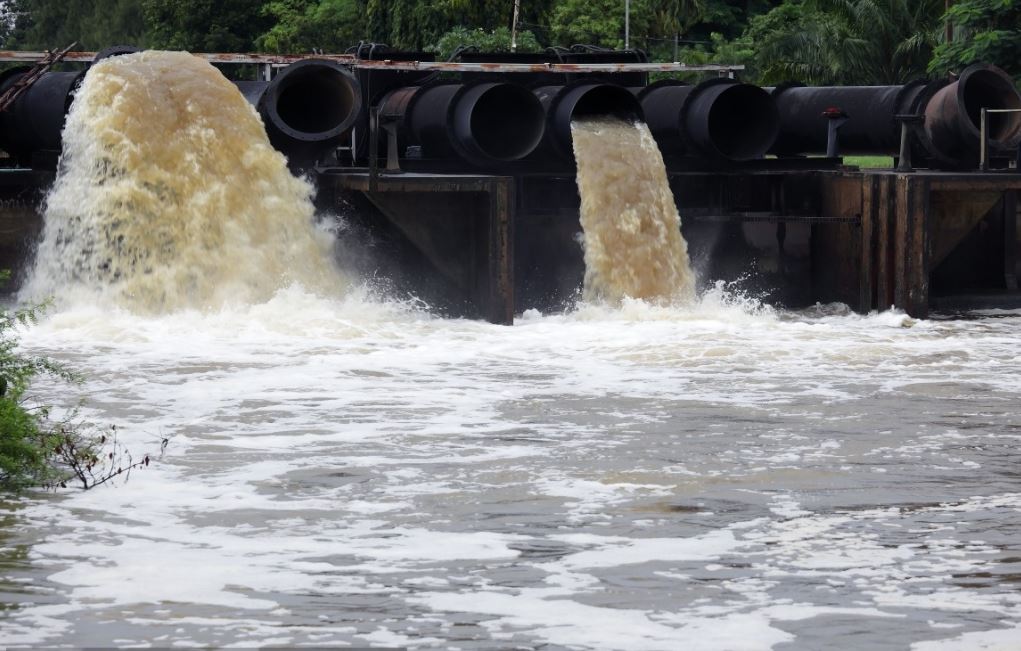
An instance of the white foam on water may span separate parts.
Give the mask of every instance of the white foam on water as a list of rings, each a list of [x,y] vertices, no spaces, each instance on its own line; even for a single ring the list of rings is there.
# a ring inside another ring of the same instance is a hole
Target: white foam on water
[[[485,634],[589,648],[668,648],[702,631],[705,647],[767,649],[793,637],[783,623],[851,613],[806,594],[788,604],[776,604],[778,587],[789,581],[823,582],[833,594],[854,590],[865,618],[896,619],[906,611],[983,612],[1006,620],[1017,600],[946,584],[949,573],[981,571],[993,548],[976,544],[965,548],[939,527],[891,548],[878,533],[905,517],[897,508],[818,514],[783,488],[781,469],[790,468],[795,482],[806,464],[862,463],[871,453],[832,433],[820,442],[780,427],[766,445],[727,449],[727,432],[699,415],[693,440],[721,440],[720,457],[684,459],[684,471],[671,474],[670,463],[625,465],[614,475],[600,469],[607,459],[635,452],[682,408],[718,414],[745,409],[768,421],[777,405],[800,404],[792,413],[814,414],[806,398],[854,408],[881,393],[950,382],[954,394],[990,382],[989,363],[1014,355],[1008,322],[973,332],[969,323],[922,322],[904,329],[887,315],[808,318],[715,305],[684,310],[634,303],[620,309],[589,307],[572,314],[532,315],[514,328],[444,319],[359,298],[325,299],[292,287],[246,310],[190,311],[163,318],[83,307],[61,310],[25,333],[25,349],[64,358],[87,373],[88,417],[116,425],[131,450],[151,449],[159,435],[172,437],[166,457],[119,486],[31,503],[20,514],[24,527],[50,531],[29,553],[69,602],[60,609],[26,605],[11,617],[31,644],[74,639],[75,621],[112,608],[136,611],[135,619],[157,627],[161,619],[137,611],[144,604],[189,603],[236,621],[261,621],[246,640],[307,640],[303,623],[281,638],[280,623],[294,616],[271,614],[298,594],[386,596],[442,619],[457,611],[484,617]],[[780,486],[760,517],[696,536],[662,537],[663,516],[652,516],[628,534],[614,523],[636,505],[707,490],[713,481],[742,486]],[[591,602],[607,589],[607,576],[649,576],[683,594],[708,577],[718,577],[730,598],[684,605],[611,606]],[[468,516],[495,508],[554,514],[560,526],[537,540],[566,550],[558,561],[521,555],[538,538]],[[950,427],[898,439],[876,458],[926,458],[982,435]],[[1021,497],[1004,493],[929,507],[934,517],[1017,511]],[[484,568],[528,568],[537,578],[518,590],[470,577]],[[337,622],[321,629],[327,642],[385,639],[376,625],[353,633]],[[410,647],[430,646],[443,629],[425,627],[419,642],[403,628],[386,629]],[[194,623],[172,640],[201,642],[203,626]],[[53,401],[64,389],[43,382],[39,398]],[[757,568],[747,577],[731,569],[736,558]]]
[[[911,651],[1014,651],[1018,646],[1021,635],[1021,626],[1014,625],[999,629],[966,633],[954,638],[948,639],[917,642],[911,645]]]

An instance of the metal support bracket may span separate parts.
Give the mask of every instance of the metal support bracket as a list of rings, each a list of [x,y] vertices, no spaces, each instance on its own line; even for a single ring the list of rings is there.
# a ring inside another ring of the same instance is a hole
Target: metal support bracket
[[[914,171],[912,160],[911,136],[924,122],[924,115],[918,114],[899,114],[894,116],[895,121],[899,123],[901,127],[898,163],[896,167],[896,171],[904,173]]]

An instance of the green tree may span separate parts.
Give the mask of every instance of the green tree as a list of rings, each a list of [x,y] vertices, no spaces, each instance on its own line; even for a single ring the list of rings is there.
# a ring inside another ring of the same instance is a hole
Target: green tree
[[[41,373],[54,375],[73,382],[78,379],[67,370],[47,359],[24,355],[18,351],[18,329],[35,322],[39,308],[0,311],[0,489],[9,490],[59,481],[61,476],[52,462],[59,444],[60,434],[47,421],[47,410],[29,406],[26,393],[32,380]],[[3,273],[0,277],[6,278],[9,274]]]
[[[753,18],[747,34],[755,42],[763,73],[763,81],[770,83],[790,79],[816,84],[844,83],[851,84],[897,84],[924,75],[939,37],[941,0],[790,0],[764,15]]]
[[[272,16],[262,11],[263,0],[142,0],[145,20],[149,28],[151,47],[165,49],[178,49],[196,52],[241,52],[255,50],[255,40],[274,26]]]
[[[260,50],[281,53],[301,53],[317,49],[329,52],[342,52],[350,46],[368,38],[365,0],[274,0],[264,6],[263,11],[275,21],[274,26],[255,41]]]
[[[550,19],[550,29],[554,44],[567,47],[576,44],[584,44],[623,50],[625,43],[625,4],[620,0],[560,0],[553,9]],[[630,30],[632,45],[645,41],[649,33],[654,11],[649,0],[632,0],[630,10]]]
[[[419,50],[437,42],[443,34],[458,26],[467,26],[489,30],[511,26],[513,4],[505,0],[366,0],[367,31],[373,41],[386,43],[397,48]],[[529,8],[526,17],[539,15],[535,8]]]
[[[148,45],[147,32],[142,11],[137,0],[14,0],[7,5],[10,32],[3,46],[12,49],[58,49],[77,41],[82,50],[96,50],[115,44]]]
[[[653,34],[658,35],[684,34],[696,23],[702,19],[707,8],[707,0],[653,0],[651,7],[655,19],[652,23]]]
[[[428,48],[437,51],[442,59],[447,59],[459,48],[465,46],[473,46],[483,52],[511,52],[511,31],[506,27],[500,27],[495,30],[485,30],[480,28],[470,29],[462,26],[458,26],[444,34],[437,43]],[[536,52],[542,49],[534,35],[529,31],[519,31],[517,35],[517,52]]]
[[[1021,0],[958,0],[944,16],[954,27],[954,39],[937,47],[929,67],[934,73],[958,70],[974,62],[994,63],[1017,77],[1021,77]]]

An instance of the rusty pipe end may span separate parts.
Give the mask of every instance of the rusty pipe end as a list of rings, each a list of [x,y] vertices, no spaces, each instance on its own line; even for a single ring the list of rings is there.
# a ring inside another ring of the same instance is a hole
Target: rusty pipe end
[[[925,132],[936,153],[946,159],[963,162],[973,160],[979,149],[979,133],[982,109],[1021,109],[1021,96],[1010,77],[998,67],[986,64],[976,64],[966,68],[958,79],[935,92],[925,107]],[[991,146],[1002,149],[1016,148],[1021,139],[1021,113],[989,113],[988,118],[988,135]]]

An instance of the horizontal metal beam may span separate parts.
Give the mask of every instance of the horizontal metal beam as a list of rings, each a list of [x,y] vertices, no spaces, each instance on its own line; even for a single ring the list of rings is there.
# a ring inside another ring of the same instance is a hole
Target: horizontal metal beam
[[[680,210],[679,212],[682,222],[688,220],[706,222],[748,222],[834,224],[838,223],[855,224],[861,224],[861,215],[847,216],[807,215],[784,214],[765,212],[724,212],[688,211]]]
[[[470,72],[531,73],[543,72],[558,73],[600,72],[604,73],[625,72],[716,72],[724,73],[744,69],[743,65],[704,64],[692,65],[681,63],[612,63],[590,64],[556,63],[541,63],[525,64],[476,62],[472,63],[450,62],[434,62],[373,60],[359,60],[352,64],[354,68],[365,69],[408,70]]]
[[[721,74],[745,69],[744,65],[665,63],[602,63],[596,64],[542,63],[524,64],[475,62],[471,63],[453,62],[374,60],[358,59],[348,54],[314,54],[290,55],[247,53],[196,53],[195,55],[212,63],[229,64],[253,64],[283,66],[308,58],[331,60],[358,69],[374,70],[475,72],[526,73],[572,73],[595,72],[607,73],[624,72],[716,72]],[[47,52],[9,51],[0,51],[0,62],[32,62],[41,61],[47,56]],[[95,56],[95,52],[69,52],[63,59],[69,62],[91,62]]]

